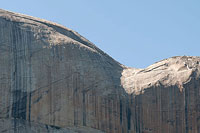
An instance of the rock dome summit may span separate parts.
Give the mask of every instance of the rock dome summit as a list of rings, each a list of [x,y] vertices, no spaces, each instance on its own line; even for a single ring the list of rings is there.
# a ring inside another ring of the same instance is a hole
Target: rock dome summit
[[[105,53],[89,41],[76,32],[61,25],[41,19],[0,9],[0,111],[0,132],[11,133],[9,132],[22,133],[34,133],[39,132],[43,133],[48,132],[52,133],[56,132],[65,133],[200,133],[200,57],[182,56],[174,57],[160,61],[144,69],[132,68],[124,66]]]

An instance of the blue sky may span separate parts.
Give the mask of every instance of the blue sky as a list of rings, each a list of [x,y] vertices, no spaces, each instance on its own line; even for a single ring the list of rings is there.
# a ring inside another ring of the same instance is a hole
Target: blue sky
[[[74,30],[85,37],[122,64],[133,67],[142,68],[146,67],[157,61],[174,56],[183,55],[200,56],[200,0],[130,0],[56,0],[18,0],[14,1],[8,0],[1,1],[0,8],[33,16],[56,22]]]

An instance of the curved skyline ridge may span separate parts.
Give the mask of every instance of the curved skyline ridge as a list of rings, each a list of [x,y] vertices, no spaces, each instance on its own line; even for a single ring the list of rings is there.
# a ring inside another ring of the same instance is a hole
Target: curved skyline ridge
[[[49,1],[32,1],[28,2],[24,0],[21,0],[17,2],[11,2],[7,1],[3,1],[0,8],[7,9],[13,11],[27,14],[59,23],[73,29],[73,30],[77,31],[115,59],[128,66],[140,68],[144,68],[157,61],[174,56],[180,56],[184,55],[193,56],[199,56],[199,52],[198,52],[200,40],[198,39],[200,34],[200,27],[198,23],[200,22],[199,11],[199,1],[194,1],[190,2],[186,1],[158,1],[155,0],[151,1],[128,1],[124,2],[116,1],[106,1],[104,0],[100,2],[96,1],[72,1],[68,2],[64,1],[57,2]]]
[[[162,60],[155,63],[143,69],[139,68],[132,67],[128,67],[122,64],[121,64],[105,53],[97,47],[91,42],[76,32],[72,30],[54,22],[49,21],[35,17],[18,13],[16,13],[0,9],[0,17],[8,21],[20,23],[24,23],[28,25],[33,24],[38,25],[39,30],[44,24],[43,30],[48,29],[47,32],[41,32],[39,36],[41,36],[40,39],[42,40],[42,34],[51,34],[53,35],[48,37],[53,40],[46,40],[50,47],[57,45],[63,45],[68,43],[72,44],[73,47],[77,45],[79,47],[84,47],[90,51],[96,53],[100,56],[104,58],[105,57],[106,62],[115,66],[116,64],[116,71],[112,71],[116,74],[120,72],[121,77],[114,77],[116,78],[120,78],[121,85],[126,92],[126,93],[131,94],[137,95],[141,93],[146,89],[156,85],[158,83],[167,86],[175,85],[179,84],[182,85],[189,81],[191,76],[195,71],[197,79],[199,75],[199,67],[198,63],[200,59],[199,57],[185,56],[177,56]],[[67,39],[62,40],[62,37]],[[37,30],[33,32],[38,32]]]

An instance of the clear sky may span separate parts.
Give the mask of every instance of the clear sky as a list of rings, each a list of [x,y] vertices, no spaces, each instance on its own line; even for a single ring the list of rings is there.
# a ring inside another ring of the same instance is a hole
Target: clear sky
[[[143,68],[157,61],[174,56],[183,55],[200,56],[200,0],[1,0],[0,8],[33,16],[56,22],[76,31],[83,36],[92,42],[97,46],[122,64],[133,67]]]

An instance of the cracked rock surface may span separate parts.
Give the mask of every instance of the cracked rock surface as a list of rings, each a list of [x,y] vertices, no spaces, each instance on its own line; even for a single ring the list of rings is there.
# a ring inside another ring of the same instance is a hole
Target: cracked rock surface
[[[74,31],[58,24],[41,19],[29,16],[11,12],[0,9],[0,111],[0,132],[5,132],[28,133],[42,132],[91,133],[99,133],[103,132],[110,133],[200,133],[200,83],[199,76],[200,72],[199,57],[180,56],[174,57],[160,61],[144,69],[140,69],[127,67],[119,63],[98,48],[92,43]]]

